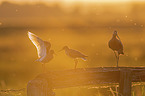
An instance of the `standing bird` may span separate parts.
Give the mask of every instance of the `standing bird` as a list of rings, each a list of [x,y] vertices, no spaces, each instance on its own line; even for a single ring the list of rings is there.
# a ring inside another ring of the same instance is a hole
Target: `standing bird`
[[[117,33],[117,31],[114,31],[112,38],[109,42],[108,44],[110,49],[111,48],[114,52],[115,56],[117,60],[117,68],[118,66],[119,56],[120,54],[124,54],[123,49],[123,45]],[[117,51],[117,55],[116,53]],[[117,40],[117,38],[118,38],[118,39]]]
[[[76,69],[78,62],[78,58],[80,58],[84,60],[85,62],[86,60],[85,56],[86,57],[89,57],[76,50],[74,50],[67,47],[69,46],[65,46],[59,51],[65,50],[66,55],[74,59],[75,65],[75,69]]]
[[[46,63],[53,59],[53,57],[54,51],[52,50],[50,50],[51,45],[50,42],[44,41],[41,39],[36,35],[30,32],[28,32],[28,36],[29,38],[35,46],[37,48],[38,58],[39,59],[35,60],[42,63],[42,66],[45,73],[45,63]]]

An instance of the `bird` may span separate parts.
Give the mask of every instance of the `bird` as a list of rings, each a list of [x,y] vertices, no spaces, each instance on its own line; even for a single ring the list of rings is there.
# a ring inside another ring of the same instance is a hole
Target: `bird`
[[[65,50],[66,55],[74,59],[75,65],[74,69],[76,69],[78,62],[78,58],[80,58],[85,61],[86,61],[86,57],[89,57],[76,50],[72,49],[71,50],[68,46],[64,46],[60,51]]]
[[[124,55],[123,49],[123,45],[118,35],[116,30],[115,30],[111,39],[108,43],[110,49],[111,48],[114,52],[115,56],[117,60],[117,66],[118,68],[119,56],[120,54]],[[117,51],[117,55],[116,53]]]
[[[43,71],[45,72],[45,63],[47,63],[53,59],[54,50],[50,50],[51,46],[51,43],[47,41],[44,41],[36,35],[34,33],[28,32],[28,36],[29,38],[35,46],[37,49],[38,59],[36,61],[43,63],[42,64]]]

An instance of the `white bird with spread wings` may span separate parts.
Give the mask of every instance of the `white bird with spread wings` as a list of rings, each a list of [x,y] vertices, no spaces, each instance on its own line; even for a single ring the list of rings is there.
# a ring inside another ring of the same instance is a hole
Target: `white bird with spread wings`
[[[45,63],[46,63],[53,59],[54,50],[50,50],[51,45],[50,42],[46,41],[44,41],[41,39],[36,35],[30,32],[28,32],[28,36],[29,38],[35,46],[37,48],[38,58],[36,61],[38,61],[42,63],[44,71],[45,71]]]

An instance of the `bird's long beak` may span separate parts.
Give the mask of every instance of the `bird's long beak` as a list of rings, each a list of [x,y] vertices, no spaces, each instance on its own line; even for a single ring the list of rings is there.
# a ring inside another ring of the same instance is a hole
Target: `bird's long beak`
[[[54,51],[54,55],[56,55],[57,57],[57,55]]]
[[[118,39],[120,40],[119,36],[117,34]]]
[[[62,47],[62,49],[57,52],[60,52],[64,50]]]

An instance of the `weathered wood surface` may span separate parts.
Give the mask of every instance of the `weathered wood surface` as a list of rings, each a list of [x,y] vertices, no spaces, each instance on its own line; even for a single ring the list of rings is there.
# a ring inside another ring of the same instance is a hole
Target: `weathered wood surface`
[[[59,88],[71,87],[80,86],[93,85],[97,84],[114,83],[119,83],[120,77],[120,70],[125,69],[126,69],[126,67],[122,67],[118,68],[114,67],[106,67],[102,68],[94,68],[80,69],[72,70],[58,71],[54,71],[38,75],[35,79],[44,79],[48,81],[49,85],[50,86],[54,89]],[[132,82],[144,82],[145,80],[145,68],[135,67],[128,67],[127,70],[131,70],[132,72]]]
[[[132,70],[128,69],[121,69],[120,72],[120,76],[119,89],[119,96],[131,96],[131,92],[132,78]]]
[[[38,75],[35,79],[30,81],[27,86],[28,96],[50,96],[54,96],[54,92],[53,94],[52,89],[62,88],[73,87],[83,86],[92,85],[102,84],[117,83],[123,84],[123,86],[120,85],[121,87],[120,91],[119,89],[120,94],[127,94],[125,92],[127,91],[122,89],[127,88],[129,88],[130,93],[129,94],[131,94],[131,81],[134,82],[145,82],[145,67],[117,67],[119,68],[113,67],[98,67],[100,68],[96,68],[76,69],[60,71],[50,71],[46,73]],[[39,95],[32,95],[36,93],[35,92],[30,92],[35,88],[36,88],[37,94],[41,94]],[[41,92],[37,91],[37,89],[38,87],[38,90],[42,90]],[[129,74],[127,74],[127,72],[129,69]],[[46,89],[48,93],[46,93],[45,91]],[[44,82],[45,79],[45,84],[43,84]],[[128,96],[132,96],[130,95],[125,95]],[[43,87],[46,86],[47,84],[47,87]],[[128,84],[128,86],[125,85]],[[52,95],[47,95],[50,94]],[[128,77],[129,75],[129,79]],[[130,78],[131,76],[131,80]],[[33,86],[34,88],[32,88]],[[43,90],[44,88],[44,92]],[[41,95],[42,93],[43,95]],[[45,93],[45,95],[44,94]]]
[[[29,81],[27,87],[27,96],[55,96],[55,93],[54,93],[52,88],[50,86],[49,88],[48,82],[44,79],[36,79]]]

